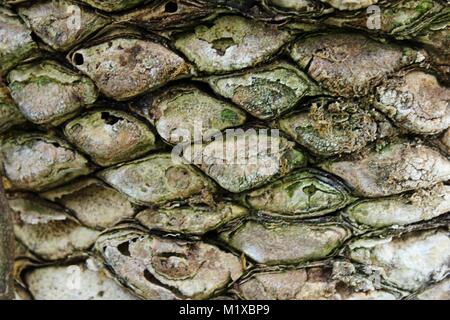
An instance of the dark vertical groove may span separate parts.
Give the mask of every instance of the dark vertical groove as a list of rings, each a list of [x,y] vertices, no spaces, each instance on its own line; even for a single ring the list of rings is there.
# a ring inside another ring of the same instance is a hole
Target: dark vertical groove
[[[0,177],[0,299],[13,299],[13,290],[12,267],[14,255],[14,242],[12,226],[12,217],[10,208],[7,201],[3,186],[1,182],[1,174]]]

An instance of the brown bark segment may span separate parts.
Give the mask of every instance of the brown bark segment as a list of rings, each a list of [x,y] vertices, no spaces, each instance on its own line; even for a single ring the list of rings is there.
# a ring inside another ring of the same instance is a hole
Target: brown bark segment
[[[13,295],[13,282],[11,274],[12,269],[14,245],[11,217],[11,213],[2,184],[0,183],[0,299],[12,299]],[[0,176],[0,180],[1,182],[1,174]]]

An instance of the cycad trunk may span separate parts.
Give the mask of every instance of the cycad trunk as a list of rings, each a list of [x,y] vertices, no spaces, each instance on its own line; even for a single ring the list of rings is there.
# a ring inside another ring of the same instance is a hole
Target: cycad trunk
[[[107,0],[3,0],[0,9],[0,157],[7,200],[12,210],[10,217],[4,194],[0,192],[0,294],[10,298],[13,288],[16,299],[320,299],[449,299],[450,247],[449,227],[450,195],[450,4],[442,0],[301,0]],[[12,258],[11,219],[17,250]],[[11,261],[14,259],[14,286],[11,282]]]

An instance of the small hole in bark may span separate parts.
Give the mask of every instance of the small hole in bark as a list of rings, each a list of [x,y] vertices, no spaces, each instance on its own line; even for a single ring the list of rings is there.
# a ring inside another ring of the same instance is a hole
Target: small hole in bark
[[[336,283],[335,288],[336,292],[342,294],[344,294],[349,293],[349,289],[348,285],[343,282],[340,281]]]
[[[212,41],[212,48],[216,50],[218,54],[222,56],[225,55],[226,52],[229,47],[236,45],[236,44],[233,38],[227,37],[226,38],[222,38]]]
[[[318,190],[314,185],[311,185],[307,186],[303,188],[303,192],[309,197],[313,196]]]
[[[118,117],[114,116],[107,112],[102,112],[101,115],[101,119],[103,119],[107,125],[113,125],[121,120],[123,120],[123,118]]]
[[[125,255],[126,256],[131,256],[131,254],[129,250],[129,242],[124,242],[117,246],[117,248],[121,254]]]
[[[83,65],[84,63],[84,56],[80,53],[75,53],[73,57],[73,58],[75,65]]]
[[[178,6],[177,3],[171,1],[167,3],[166,2],[165,8],[165,12],[168,13],[174,13],[178,10]]]

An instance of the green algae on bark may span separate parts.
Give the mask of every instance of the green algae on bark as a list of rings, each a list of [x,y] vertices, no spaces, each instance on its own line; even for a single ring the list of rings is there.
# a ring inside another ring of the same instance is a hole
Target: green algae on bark
[[[90,79],[75,72],[52,60],[44,60],[44,61],[22,65],[11,71],[8,75],[9,86],[12,97],[15,101],[23,115],[30,121],[37,124],[53,126],[57,126],[73,116],[83,108],[92,104],[96,101],[98,95],[96,87]]]
[[[27,28],[25,23],[11,10],[1,6],[0,7],[0,76],[4,75],[12,68],[21,62],[38,54],[38,47],[31,36],[31,31]]]
[[[46,134],[29,132],[7,137],[0,142],[1,147],[2,165],[4,171],[4,175],[12,189],[36,191],[41,191],[58,186],[80,176],[89,174],[92,170],[87,159],[79,153],[65,141],[57,137]]]
[[[107,34],[72,51],[68,57],[74,66],[93,80],[103,94],[113,99],[121,101],[130,99],[144,93],[158,88],[170,81],[190,76],[192,72],[191,66],[185,62],[183,58],[162,44],[154,40],[137,38],[141,35],[133,31],[112,30]]]
[[[380,113],[365,107],[363,103],[343,100],[339,100],[335,101],[323,99],[312,102],[309,110],[295,112],[279,119],[276,123],[279,128],[297,142],[306,148],[312,153],[318,156],[327,157],[343,154],[357,152],[373,141],[395,134],[395,130],[388,120]]]
[[[229,99],[254,116],[263,120],[267,120],[276,118],[292,109],[304,98],[319,95],[325,92],[306,75],[295,67],[285,61],[280,61],[275,63],[239,73],[229,75],[215,76],[211,76],[204,79],[217,94]]]
[[[219,132],[225,129],[242,125],[246,120],[247,116],[244,112],[230,103],[218,99],[212,96],[192,85],[179,85],[175,87],[170,87],[158,93],[153,93],[138,100],[134,106],[134,110],[148,119],[155,127],[159,135],[167,142],[171,144],[183,143],[206,140],[206,141]]]
[[[67,51],[109,23],[110,19],[94,12],[74,2],[62,0],[47,0],[49,1],[38,2],[26,7],[20,7],[18,11],[21,16],[35,33],[47,44],[56,51]]]
[[[220,202],[213,207],[207,206],[183,206],[170,208],[147,209],[142,211],[136,216],[136,220],[146,227],[151,230],[157,230],[170,233],[176,233],[192,235],[201,235],[209,231],[216,229],[225,224],[233,220],[244,217],[248,214],[248,210],[241,206],[228,202]]]
[[[93,162],[101,166],[110,166],[122,162],[133,160],[142,156],[152,150],[157,148],[155,135],[145,123],[137,118],[123,111],[111,109],[101,108],[82,115],[70,121],[64,125],[63,130],[64,134],[67,139],[84,153],[89,155]]]
[[[108,168],[98,173],[97,176],[125,195],[135,203],[144,205],[161,204],[166,203],[171,201],[184,200],[194,196],[199,196],[208,194],[216,190],[215,184],[191,165],[174,162],[170,153],[156,153],[141,159],[113,167]]]
[[[258,128],[249,128],[245,129],[229,129],[224,136],[202,144],[197,144],[179,147],[183,158],[189,163],[193,163],[214,180],[223,188],[233,193],[237,193],[261,186],[298,168],[306,166],[307,161],[306,157],[300,150],[296,149],[294,143],[277,134],[272,135],[268,129]]]
[[[258,189],[245,193],[241,197],[243,202],[248,206],[266,215],[288,218],[306,218],[324,215],[341,209],[350,203],[355,200],[349,193],[348,188],[337,178],[320,171],[311,169],[309,170],[301,170],[295,171],[287,176]]]
[[[26,120],[12,99],[10,95],[9,89],[4,85],[0,82],[0,133],[2,133],[17,125],[23,124]]]
[[[207,73],[222,73],[234,71],[253,66],[266,60],[277,53],[280,49],[291,37],[288,32],[280,30],[273,26],[254,21],[238,16],[224,16],[215,20],[212,27],[202,26],[197,26],[194,32],[179,36],[175,42],[175,46],[186,55],[188,59],[194,63],[200,71]]]

